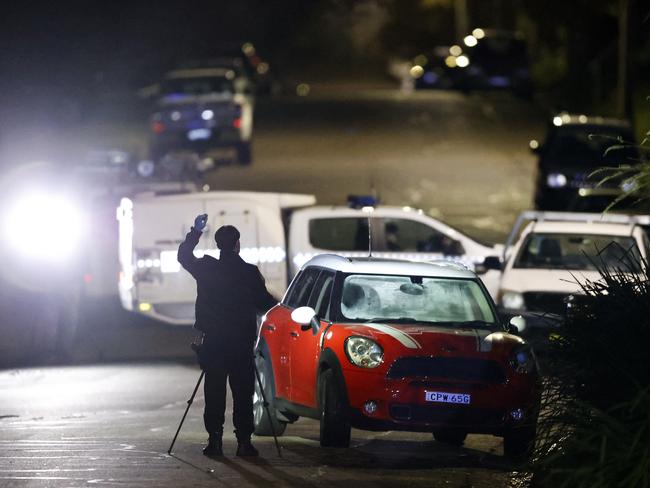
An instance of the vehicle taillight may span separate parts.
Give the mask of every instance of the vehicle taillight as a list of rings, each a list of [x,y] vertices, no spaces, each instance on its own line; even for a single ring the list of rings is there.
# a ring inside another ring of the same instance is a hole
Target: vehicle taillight
[[[233,127],[239,129],[241,128],[241,118],[237,118],[233,120]]]
[[[165,131],[165,124],[159,121],[156,121],[152,123],[152,129],[154,133],[159,134]]]

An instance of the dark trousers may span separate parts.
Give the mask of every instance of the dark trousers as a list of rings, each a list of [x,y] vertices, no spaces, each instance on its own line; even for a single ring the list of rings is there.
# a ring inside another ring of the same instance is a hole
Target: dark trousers
[[[213,357],[205,369],[204,393],[205,397],[204,424],[209,435],[220,437],[223,431],[223,426],[225,419],[226,395],[226,381],[229,383],[233,401],[233,422],[235,429],[235,434],[238,440],[248,440],[252,434],[254,429],[253,415],[254,371],[254,362],[252,349],[247,349],[239,354],[235,354],[239,351],[230,351],[217,357]]]

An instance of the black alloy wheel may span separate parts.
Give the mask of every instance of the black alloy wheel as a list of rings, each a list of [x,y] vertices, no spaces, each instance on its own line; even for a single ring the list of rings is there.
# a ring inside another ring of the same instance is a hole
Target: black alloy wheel
[[[512,461],[518,463],[526,462],[532,455],[535,443],[536,431],[535,427],[527,426],[513,429],[505,433],[504,438],[504,455]]]
[[[319,402],[321,411],[320,420],[320,445],[323,447],[349,447],[351,436],[351,425],[344,415],[345,406],[338,387],[336,379],[332,370],[326,370],[319,376],[319,391],[320,397]]]
[[[255,377],[255,387],[253,400],[254,433],[258,436],[271,436],[275,433],[278,437],[283,434],[286,428],[286,422],[280,421],[277,417],[274,402],[274,393],[272,385],[273,378],[270,366],[265,358],[257,353],[255,357],[255,362],[259,376],[259,380]],[[264,404],[264,397],[268,403],[268,409]],[[264,396],[260,387],[260,383],[262,385]]]

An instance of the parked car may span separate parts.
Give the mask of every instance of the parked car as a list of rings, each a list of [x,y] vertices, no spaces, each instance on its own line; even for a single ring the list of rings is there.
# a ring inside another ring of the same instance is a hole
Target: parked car
[[[590,281],[595,282],[601,278],[597,268],[603,266],[631,273],[640,273],[643,261],[648,259],[650,242],[643,228],[648,222],[648,216],[631,216],[627,215],[528,211],[521,214],[514,226],[506,244],[503,259],[504,264],[498,295],[498,304],[504,317],[522,315],[527,317],[527,328],[524,335],[537,349],[541,348],[565,315],[566,301],[570,295],[578,295],[582,293],[580,282]]]
[[[200,160],[209,161],[212,165],[235,160],[240,164],[250,164],[253,123],[253,88],[249,79],[235,70],[226,68],[203,67],[172,70],[166,74],[158,88],[159,92],[155,110],[151,117],[151,133],[150,155],[152,160],[163,166],[183,166],[174,163],[175,158],[187,158],[186,152],[197,156]],[[174,175],[179,179],[183,175]]]
[[[468,92],[474,90],[509,90],[520,96],[527,98],[532,96],[533,88],[530,73],[526,41],[519,33],[508,31],[476,28],[463,39],[463,52],[456,57],[455,64],[461,76],[458,82],[458,88]]]
[[[553,117],[548,129],[545,141],[541,144],[534,139],[530,144],[531,150],[538,155],[534,202],[537,210],[552,210],[601,211],[622,192],[623,180],[613,179],[601,185],[597,185],[606,174],[589,176],[599,168],[638,164],[642,160],[630,123],[624,120],[565,113],[560,113]]]
[[[524,340],[513,333],[524,323],[518,317],[505,327],[498,319],[494,305],[484,286],[474,273],[455,263],[438,264],[369,258],[352,259],[334,255],[320,255],[309,261],[292,282],[281,303],[267,313],[262,323],[256,350],[256,360],[269,410],[264,409],[261,389],[258,383],[254,403],[255,433],[259,435],[281,434],[288,423],[304,416],[320,420],[320,445],[346,447],[350,444],[351,427],[376,431],[391,430],[432,432],[435,440],[461,446],[468,433],[486,433],[504,437],[504,454],[513,458],[524,458],[529,452],[535,437],[535,426],[539,408],[540,378],[534,353]]]
[[[414,85],[416,89],[451,89],[455,87],[458,70],[454,70],[455,64],[452,66],[450,57],[455,59],[448,46],[437,46],[429,54],[420,54],[413,59],[409,72],[410,76],[414,79]],[[456,45],[452,51],[460,48]]]

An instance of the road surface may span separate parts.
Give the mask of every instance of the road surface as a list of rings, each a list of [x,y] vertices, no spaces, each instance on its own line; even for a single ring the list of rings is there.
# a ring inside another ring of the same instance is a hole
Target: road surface
[[[350,449],[320,448],[318,442],[318,422],[302,418],[288,427],[280,439],[282,458],[278,458],[272,438],[253,438],[262,456],[257,460],[249,461],[234,457],[236,441],[232,433],[231,406],[229,401],[224,438],[225,459],[211,460],[200,453],[206,439],[202,423],[203,393],[197,394],[171,456],[166,453],[200,372],[195,366],[177,363],[161,363],[42,368],[0,371],[0,487],[79,487],[83,486],[162,487],[328,487],[336,484],[360,487],[481,487],[490,488],[521,485],[502,455],[501,438],[470,434],[464,448],[452,448],[433,441],[430,434],[353,431]]]

